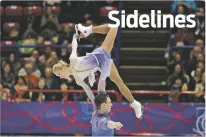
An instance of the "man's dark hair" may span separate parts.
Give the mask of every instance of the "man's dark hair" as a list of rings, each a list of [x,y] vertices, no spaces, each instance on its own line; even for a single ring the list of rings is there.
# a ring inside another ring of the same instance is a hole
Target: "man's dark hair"
[[[102,103],[106,103],[107,99],[108,96],[109,98],[109,95],[107,94],[97,94],[95,97],[95,101],[94,99],[96,110],[99,110],[100,108]]]

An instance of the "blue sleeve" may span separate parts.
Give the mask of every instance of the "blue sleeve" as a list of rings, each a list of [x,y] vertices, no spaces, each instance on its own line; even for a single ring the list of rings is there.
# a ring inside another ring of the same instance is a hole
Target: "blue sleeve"
[[[99,120],[97,125],[99,125],[97,127],[104,130],[108,130],[109,128],[107,126],[108,119],[104,118],[103,118]]]
[[[187,3],[191,8],[194,13],[197,9],[195,1],[191,0],[187,0]]]
[[[186,0],[185,3],[186,4],[190,6],[193,12],[195,12],[197,9],[196,4],[194,0]],[[179,2],[185,2],[183,1],[174,0],[171,7],[171,13],[174,14],[176,12],[177,6]]]
[[[171,7],[171,12],[173,15],[176,11],[177,6],[178,2],[177,0],[174,0]]]

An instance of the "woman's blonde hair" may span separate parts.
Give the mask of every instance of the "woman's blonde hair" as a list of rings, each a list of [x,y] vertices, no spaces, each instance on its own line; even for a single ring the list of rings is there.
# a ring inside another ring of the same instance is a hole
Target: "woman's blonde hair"
[[[54,74],[57,70],[61,70],[66,67],[70,67],[68,66],[70,65],[65,62],[61,60],[59,62],[53,66],[53,72]]]

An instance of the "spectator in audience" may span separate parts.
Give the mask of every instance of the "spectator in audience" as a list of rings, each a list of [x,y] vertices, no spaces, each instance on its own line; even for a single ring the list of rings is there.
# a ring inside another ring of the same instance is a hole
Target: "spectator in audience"
[[[31,71],[32,69],[32,75],[35,75],[38,79],[41,75],[41,72],[40,71],[36,66],[35,61],[36,63],[36,59],[32,57],[30,57],[27,61],[27,65],[24,67],[29,66],[33,67],[32,68]],[[27,68],[21,68],[18,73],[18,76],[23,76],[27,75]],[[29,64],[31,65],[28,65]]]
[[[12,88],[14,86],[15,82],[15,74],[11,71],[11,67],[9,63],[5,63],[3,67],[3,71],[2,69],[0,78],[1,82],[4,86],[8,88]]]
[[[195,46],[204,47],[204,41],[201,39],[197,39],[195,43]]]
[[[47,61],[51,55],[52,50],[53,51],[51,47],[47,46],[49,47],[46,47],[44,54],[46,58]]]
[[[204,103],[205,101],[205,96],[204,89],[205,89],[203,85],[200,83],[198,84],[196,84],[195,91],[195,95],[193,95],[192,102],[196,102],[194,103],[199,102]]]
[[[35,73],[38,77],[42,74],[40,72],[36,67],[37,62],[38,64],[38,55],[39,57],[38,52],[37,53],[35,49],[32,53],[32,54],[29,58],[25,58],[25,60],[29,63],[30,63],[34,66],[33,71],[34,73],[35,71],[34,75]]]
[[[47,60],[46,64],[46,68],[47,67],[53,68],[51,67],[53,66],[58,62],[58,58],[54,56],[52,57],[51,57]]]
[[[36,88],[38,79],[38,77],[34,74],[33,73],[32,68],[33,70],[33,65],[30,63],[26,64],[25,67],[26,75],[23,75],[24,79],[25,79],[26,83],[27,84],[29,89],[31,89]],[[20,74],[19,76],[21,76]]]
[[[176,11],[174,16],[180,15],[179,14],[187,16],[186,15],[185,7],[183,5],[179,5],[177,8],[177,11]],[[181,31],[181,29],[175,26],[172,30],[172,33],[177,33],[175,32]]]
[[[31,57],[35,59],[36,60],[35,64],[36,63],[38,62],[39,52],[38,50],[33,50],[32,53]]]
[[[16,58],[14,54],[12,54],[14,53],[10,54],[9,58],[9,62],[11,66],[12,70],[16,75],[17,73],[21,67],[21,65],[17,59]]]
[[[15,53],[11,53],[9,56],[9,59],[2,60],[2,66],[4,66],[4,64],[9,63],[11,67],[11,71],[15,73],[13,74],[17,74],[17,73],[19,70],[21,66],[21,65],[17,59],[16,58],[14,54]]]
[[[203,54],[202,55],[201,53],[197,55],[197,62],[203,62],[203,64],[205,60]]]
[[[11,101],[12,97],[11,99],[11,91],[7,88],[4,87],[3,83],[0,83],[0,100]]]
[[[197,59],[198,55],[201,54],[202,51],[200,47],[195,46],[191,52],[190,55],[190,59],[187,61],[186,65],[185,69],[186,68],[187,75],[188,74],[190,74],[192,70],[195,70],[196,69]]]
[[[51,22],[49,25],[48,23],[48,28],[44,29],[43,30],[40,34],[38,41],[39,43],[43,43],[45,41],[50,41],[56,43],[57,43],[58,38],[57,35],[57,31],[55,27],[54,29],[54,26]]]
[[[17,41],[20,39],[20,35],[19,32],[20,34],[20,29],[19,28],[15,28],[11,30],[6,30],[5,29],[4,34],[2,38],[4,40]]]
[[[180,46],[189,45],[193,45],[195,40],[195,36],[194,36],[193,32],[189,31],[188,28],[184,28],[174,34],[174,41],[172,45]]]
[[[76,92],[68,93],[63,91],[70,90],[74,90],[74,87],[72,86],[68,86],[68,84],[64,83],[62,83],[60,87],[61,91],[65,92],[63,94],[63,99],[61,100],[66,101],[86,101],[87,97],[88,96],[84,93],[74,93]]]
[[[180,5],[181,6],[178,6],[177,10],[177,14],[184,14],[185,12],[184,7]]]
[[[196,58],[197,60],[198,55],[201,54],[202,51],[200,47],[194,47],[191,53],[191,58]]]
[[[60,89],[60,84],[58,80],[57,81],[56,76],[53,75],[52,68],[48,67],[46,67],[45,72],[45,82],[48,90],[49,89]],[[61,100],[62,96],[62,93],[57,93],[51,92],[53,93],[45,93],[46,99],[47,100]]]
[[[66,83],[68,87],[67,89],[83,89],[81,87],[77,85],[73,76],[71,76],[70,79],[66,80],[65,79],[61,79],[61,83]]]
[[[30,97],[29,96],[29,92],[25,92],[28,90],[28,85],[27,87],[26,82],[24,78],[25,77],[19,76],[17,79],[17,81],[14,87],[16,94],[17,98],[21,99],[25,98],[29,99]]]
[[[203,73],[205,69],[204,65],[205,67],[204,62],[204,58],[202,54],[199,54],[197,58],[196,70],[198,68],[200,68]],[[194,77],[195,71],[194,69],[191,73],[191,76]]]
[[[202,75],[204,72],[205,71],[200,68],[197,68],[195,71],[195,75],[193,76],[196,81],[201,81],[202,79]]]
[[[182,89],[181,87],[181,92],[187,92],[189,87],[188,88],[189,84],[183,84]]]
[[[59,21],[56,14],[53,13],[51,5],[50,7],[49,5],[46,9],[46,13],[44,13],[43,17],[42,15],[41,24],[41,38],[42,36],[43,40],[47,40],[54,41],[56,44],[57,40],[57,32],[59,32],[60,28]]]
[[[202,78],[203,70],[202,70],[199,68],[198,67],[195,71],[194,77],[193,75],[192,78],[190,81],[189,86],[189,90],[194,91],[196,87],[196,84],[201,83],[202,83]]]
[[[88,98],[85,93],[74,93],[72,94],[73,100],[74,101],[87,101],[87,97]]]
[[[71,26],[73,24],[67,23],[66,25],[62,26],[61,31],[60,31],[58,40],[57,45],[68,45],[66,46],[71,45],[68,43],[71,43],[72,39],[72,38],[74,31]],[[61,57],[66,59],[70,53],[69,54],[67,48],[63,48],[55,50],[57,51],[58,55],[61,55]]]
[[[205,85],[205,75],[204,71],[202,74],[202,70],[198,68],[197,67],[195,74],[195,75],[191,80],[189,84],[189,90],[191,91],[195,91],[196,94],[194,95],[188,95],[189,97],[190,103],[191,101],[194,102],[204,102],[205,98],[204,99]]]
[[[76,22],[73,20],[77,19],[73,17],[76,15],[72,14],[77,12],[75,12],[76,8],[77,7],[73,6],[75,4],[74,1],[62,1],[60,7],[61,5],[61,11],[59,16],[60,22],[69,22],[67,21],[72,22]],[[63,14],[66,13],[68,14]]]
[[[61,0],[44,0],[45,4],[44,2],[44,6],[46,4],[52,5],[59,4],[61,3]]]
[[[58,42],[57,44],[59,45],[63,44],[64,45],[68,45],[66,44],[71,43],[72,39],[73,34],[72,36],[73,31],[72,31],[69,23],[65,25],[60,32]]]
[[[85,93],[86,92],[82,92],[78,93],[74,93],[70,94],[70,99],[72,99],[72,101],[86,101],[88,97]],[[75,83],[75,80],[73,76],[72,75],[71,80],[67,81],[69,86],[68,87],[69,90],[79,89],[82,90],[82,88],[78,85]],[[97,89],[96,87],[95,91]]]
[[[29,6],[28,9],[28,11],[26,15],[23,16],[25,16],[25,20],[24,23],[27,28],[31,28],[35,30],[37,34],[38,32],[39,34],[40,22],[40,17],[39,16],[35,16],[34,10],[33,9],[34,7],[33,6]],[[37,6],[39,4],[36,3],[34,4],[30,4],[33,5]]]
[[[204,15],[205,11],[204,13],[204,8],[198,8],[198,11],[196,13],[196,23],[195,34],[197,38],[199,38],[204,39],[205,37],[205,13]]]
[[[29,46],[36,45],[37,43],[37,35],[35,31],[34,32],[33,27],[32,29],[30,24],[29,26],[23,35],[23,39],[21,43],[20,41],[18,44],[20,47],[21,45],[25,46]],[[20,52],[25,54],[28,53],[26,54],[31,53],[33,53],[31,52],[35,49],[33,48],[20,48]]]
[[[31,22],[28,26],[28,27],[24,33],[23,35],[23,39],[37,38],[37,34],[32,27],[32,23]]]
[[[88,1],[84,3],[84,5],[83,9],[84,7],[83,15],[82,19],[83,17],[85,21],[85,23],[89,20],[93,22],[93,20],[98,21],[95,23],[99,23],[101,22],[97,22],[101,20],[99,17],[99,13],[97,9],[101,7],[102,5],[102,3],[92,1]]]
[[[174,59],[173,59],[170,61],[168,60],[167,64],[170,74],[173,72],[174,68],[176,65],[177,64],[181,64],[179,65],[184,66],[184,60],[182,58],[180,53],[178,52],[174,55]]]
[[[183,69],[181,65],[179,64],[178,63],[175,67],[174,73],[168,77],[167,82],[167,86],[168,84],[169,89],[171,89],[175,83],[177,79],[180,79],[181,81],[181,86],[184,84],[188,84],[189,82],[189,76],[187,75],[186,74]],[[178,82],[180,83],[179,80]]]
[[[182,81],[183,82],[180,78],[176,78],[176,79],[170,90],[171,92],[168,99],[169,99],[169,102],[175,103],[176,100],[175,100],[179,92],[181,92],[181,90],[183,85]],[[188,84],[183,84],[186,85]]]
[[[48,89],[59,89],[59,83],[58,83],[56,78],[55,77],[52,72],[52,68],[48,67],[46,67],[45,72],[45,78],[46,84]]]
[[[44,76],[44,72],[46,67],[46,56],[44,55],[42,55],[38,57],[38,63],[36,64],[38,69],[39,69],[42,75],[43,76]]]
[[[48,22],[52,22],[55,26],[58,31],[59,26],[59,22],[57,16],[53,13],[52,8],[52,6],[47,6],[46,9],[46,11],[43,15],[41,21],[41,25],[40,26],[42,27],[48,23]]]
[[[72,45],[70,44],[68,44],[66,48],[62,48],[61,53],[57,54],[59,55],[60,54],[62,59],[64,60],[68,60],[68,57],[71,53],[72,49]],[[79,55],[79,52],[77,52],[77,55]]]
[[[197,68],[198,68],[202,70],[203,73],[205,70],[205,66],[204,62],[198,62],[197,65],[196,69]]]
[[[177,0],[174,0],[172,4],[171,11],[173,14],[176,14],[177,9],[179,6],[183,6],[186,14],[188,14],[196,12],[197,9],[196,4],[194,0],[186,0],[182,1],[182,0],[181,1]]]
[[[50,57],[58,58],[57,55],[56,51],[52,51],[50,54]]]
[[[68,99],[69,95],[66,91],[68,90],[68,85],[66,83],[62,83],[60,86],[60,90],[63,92],[63,96],[62,101],[68,101]],[[70,99],[69,99],[70,102],[72,100]],[[71,94],[70,93],[70,95],[71,95]]]
[[[28,63],[31,63],[33,67],[32,69],[34,76],[35,74],[38,78],[41,77],[41,72],[38,68],[37,65],[38,59],[39,58],[35,57],[39,55],[35,55],[31,54],[33,55],[29,58]],[[35,53],[34,52],[34,54],[35,54]]]
[[[41,101],[46,100],[48,99],[44,99],[48,97],[44,95],[43,92],[44,91],[40,92],[33,92],[32,97],[32,101]],[[37,89],[42,90],[47,89],[46,83],[44,78],[40,78],[38,81]]]

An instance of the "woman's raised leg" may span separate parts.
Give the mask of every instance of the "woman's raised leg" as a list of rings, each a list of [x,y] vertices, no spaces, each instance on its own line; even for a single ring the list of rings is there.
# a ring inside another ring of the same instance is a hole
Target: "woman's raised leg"
[[[76,31],[80,30],[79,31],[82,33],[79,35],[83,35],[85,37],[89,36],[92,33],[94,33],[107,34],[105,39],[102,44],[102,47],[106,52],[111,53],[114,43],[115,39],[117,34],[118,28],[112,28],[108,27],[108,24],[101,25],[93,27],[92,25],[87,27],[80,25],[82,24],[77,24],[79,25],[76,25]]]

